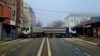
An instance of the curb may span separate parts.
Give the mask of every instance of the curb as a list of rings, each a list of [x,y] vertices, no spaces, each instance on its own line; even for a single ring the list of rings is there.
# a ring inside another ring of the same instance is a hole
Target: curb
[[[93,42],[82,40],[83,41],[90,44],[94,45],[99,46],[99,44]]]
[[[13,40],[6,42],[0,44],[1,45],[3,45],[11,43],[19,40],[20,39],[16,39],[14,40]]]

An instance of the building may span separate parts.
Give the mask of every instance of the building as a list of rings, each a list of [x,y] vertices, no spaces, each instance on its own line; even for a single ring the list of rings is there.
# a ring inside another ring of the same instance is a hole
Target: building
[[[16,19],[16,0],[8,1],[10,0],[0,0],[0,16],[1,20],[0,18],[1,24],[3,26],[0,26],[2,31],[1,32],[0,30],[2,39],[4,39],[8,37],[11,37],[11,34],[14,33],[15,29]]]
[[[91,26],[92,30],[92,37],[95,39],[100,39],[100,16],[98,17],[91,17],[91,24],[90,24],[92,27]]]
[[[69,30],[67,31],[70,33],[76,33],[75,28],[76,26],[77,28],[77,30],[83,30],[83,28],[81,28],[87,24],[90,24],[91,22],[91,17],[96,17],[100,16],[100,14],[98,13],[73,13],[71,14],[67,17],[65,19],[65,28],[66,26]],[[84,31],[80,31],[80,32],[83,36],[84,32],[83,34]],[[90,30],[86,30],[90,33],[86,33],[89,34],[91,33],[89,32]],[[77,34],[79,34],[78,32]],[[79,28],[78,29],[78,27],[79,27]]]
[[[95,17],[100,15],[99,13],[72,13],[70,14],[69,15],[69,16],[65,18],[65,27],[74,27],[81,22],[86,21],[91,19],[91,17]]]
[[[16,9],[17,13],[16,11],[16,27],[17,25],[16,30],[16,34],[20,35],[19,34],[21,33],[21,29],[23,26],[23,19],[24,21],[23,16],[23,0],[16,0],[17,2],[17,3],[16,7],[17,5]]]
[[[35,14],[31,7],[26,3],[23,3],[23,15],[24,21],[23,22],[22,33],[27,34],[33,33],[32,32],[33,27],[35,27],[36,17],[35,19]]]

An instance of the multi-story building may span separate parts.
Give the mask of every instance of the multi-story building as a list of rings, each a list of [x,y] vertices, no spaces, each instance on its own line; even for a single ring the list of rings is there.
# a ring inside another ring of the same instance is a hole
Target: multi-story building
[[[2,34],[1,34],[2,38],[11,37],[12,31],[14,34],[15,29],[16,19],[16,0],[8,1],[10,0],[0,0],[0,19],[1,17],[0,21],[2,21],[1,24],[2,24],[2,28],[0,29],[3,31],[0,31]],[[2,32],[3,32],[4,33],[2,33]]]
[[[21,33],[21,29],[23,26],[23,19],[24,21],[23,16],[23,0],[15,0],[17,1],[16,10],[17,11],[16,14],[16,26],[18,26],[16,29],[16,33],[19,34]]]
[[[91,17],[93,17],[100,16],[100,14],[96,13],[75,13],[71,14],[67,17],[65,19],[65,27],[74,27],[81,22],[86,21],[91,19]]]
[[[24,19],[23,24],[24,22],[23,26],[22,31],[24,34],[28,34],[31,33],[32,30],[35,25],[35,20],[36,20],[34,12],[30,6],[26,3],[23,3],[23,17]],[[24,29],[24,30],[23,31],[23,29]]]
[[[91,17],[97,17],[100,16],[100,14],[99,13],[73,13],[73,14],[71,14],[67,18],[65,18],[65,27],[67,27],[68,28],[68,31],[69,33],[77,33],[77,31],[75,30],[75,27],[84,27],[85,26],[85,29],[86,27],[90,27],[90,25],[87,26],[84,25],[89,24],[91,23]],[[87,36],[89,34],[92,35],[91,32],[90,33],[91,29],[90,28],[85,30],[85,31],[83,30],[83,28],[80,28],[80,30],[78,32],[79,32],[83,35],[86,31],[87,30]],[[80,31],[80,30],[82,30]],[[83,32],[84,32],[84,33]],[[79,34],[79,33],[78,34]]]

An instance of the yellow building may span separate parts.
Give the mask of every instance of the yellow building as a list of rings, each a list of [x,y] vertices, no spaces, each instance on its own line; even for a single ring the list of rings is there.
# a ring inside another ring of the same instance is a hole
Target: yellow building
[[[30,6],[26,3],[23,3],[23,19],[24,17],[23,25],[24,31],[21,32],[24,32],[26,34],[30,33],[32,31],[32,27],[34,27],[35,23],[35,16],[34,12]]]

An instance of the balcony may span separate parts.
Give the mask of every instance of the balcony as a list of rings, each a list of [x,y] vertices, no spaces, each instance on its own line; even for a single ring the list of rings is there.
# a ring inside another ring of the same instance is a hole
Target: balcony
[[[7,6],[3,5],[0,5],[0,21],[2,21],[4,23],[9,24],[10,22],[11,17],[12,19],[12,14],[10,10]]]

